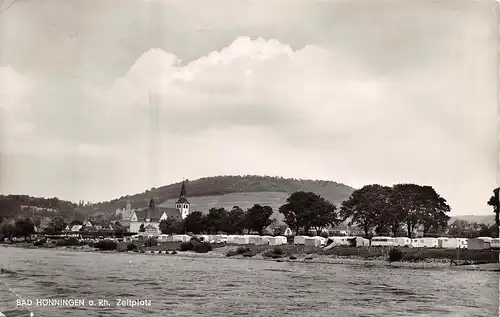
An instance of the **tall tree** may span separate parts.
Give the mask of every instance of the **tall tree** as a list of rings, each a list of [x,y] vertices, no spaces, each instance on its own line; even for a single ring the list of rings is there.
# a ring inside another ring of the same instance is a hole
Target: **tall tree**
[[[67,225],[63,217],[61,216],[55,216],[52,220],[49,226],[54,232],[55,233],[60,233],[64,230]]]
[[[4,220],[0,225],[0,237],[3,242],[3,238],[7,238],[11,241],[16,235],[16,228],[15,219],[11,218],[12,219],[4,219]]]
[[[412,239],[413,231],[416,229],[420,222],[420,217],[419,212],[421,211],[422,201],[421,190],[421,186],[414,184],[398,184],[393,186],[393,207],[400,211],[406,223],[408,237]]]
[[[32,234],[33,234],[35,230],[34,229],[35,227],[33,221],[28,217],[20,217],[16,219],[15,226],[15,236],[20,237],[28,238],[29,239]]]
[[[263,206],[256,203],[254,206],[248,209],[245,215],[244,221],[245,227],[251,231],[255,231],[260,234],[267,227],[273,222],[270,218],[273,212],[272,207],[268,206]]]
[[[326,227],[336,225],[341,222],[336,212],[336,206],[332,204],[319,195],[312,192],[297,191],[291,194],[286,203],[279,208],[279,212],[283,214],[285,218],[285,223],[297,233],[302,227],[307,233],[311,228],[315,228],[319,231]]]
[[[227,216],[225,223],[225,227],[224,231],[229,234],[242,234],[245,228],[245,212],[238,206],[234,206]]]
[[[206,228],[206,217],[199,211],[195,211],[187,215],[184,221],[184,231],[187,232],[192,232],[190,233],[198,234],[204,232]]]
[[[487,204],[493,207],[493,210],[495,214],[495,222],[497,227],[500,226],[499,211],[500,207],[499,194],[500,187],[497,187],[497,188],[493,190],[493,194],[489,200]]]
[[[419,200],[420,204],[420,211],[419,215],[420,219],[420,223],[422,224],[424,234],[427,234],[432,229],[436,232],[440,232],[447,228],[450,217],[447,214],[451,209],[444,198],[439,195],[432,186],[422,186],[420,192],[420,196]]]
[[[223,208],[211,208],[206,218],[206,222],[207,230],[209,233],[216,234],[222,232],[225,228],[225,222],[228,216],[228,212]]]
[[[349,225],[356,224],[362,228],[366,237],[369,237],[371,230],[378,226],[385,226],[382,216],[383,214],[383,210],[389,208],[389,199],[388,194],[390,192],[388,187],[375,184],[371,185],[367,185],[353,192],[348,200],[344,201],[341,206],[340,215],[343,221],[349,219]]]
[[[170,217],[169,217],[165,220],[161,220],[159,224],[159,229],[162,234],[176,234],[181,232],[183,228],[183,224],[182,222]]]
[[[311,226],[315,228],[318,234],[328,227],[332,227],[336,226],[341,223],[341,221],[337,212],[337,207],[326,200],[322,200],[318,202],[315,212],[315,216],[311,222]]]

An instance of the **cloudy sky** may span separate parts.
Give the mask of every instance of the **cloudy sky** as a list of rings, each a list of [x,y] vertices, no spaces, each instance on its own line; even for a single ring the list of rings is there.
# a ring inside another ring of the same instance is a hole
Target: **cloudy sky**
[[[20,0],[8,7],[12,0],[4,0],[0,23],[0,193],[24,193],[37,196],[56,196],[64,199],[100,201],[183,180],[225,174],[260,174],[339,181],[357,188],[370,183],[390,184],[408,182],[431,185],[448,200],[455,214],[491,214],[486,202],[496,184],[498,160],[496,95],[497,79],[498,15],[493,1],[264,0],[100,1],[54,0]],[[158,96],[156,115],[151,116],[150,92]]]

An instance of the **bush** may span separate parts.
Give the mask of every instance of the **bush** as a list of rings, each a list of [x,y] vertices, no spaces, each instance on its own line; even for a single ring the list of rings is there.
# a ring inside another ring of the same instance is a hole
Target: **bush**
[[[389,256],[388,261],[391,262],[401,261],[403,258],[403,253],[400,249],[394,248],[392,248],[389,252]]]
[[[79,240],[75,238],[69,238],[65,239],[61,239],[56,241],[56,246],[79,246],[80,244]]]
[[[117,243],[113,241],[109,240],[103,240],[94,244],[94,247],[99,249],[102,250],[116,250],[117,248]]]
[[[251,249],[248,247],[243,247],[241,246],[236,249],[231,251],[230,251],[227,253],[226,254],[227,257],[239,255],[243,254],[243,255],[247,254],[251,252]]]
[[[158,243],[157,239],[153,238],[149,238],[144,241],[144,246],[147,247],[153,247],[158,245]]]
[[[329,238],[329,234],[326,232],[322,232],[321,231],[320,236],[324,238]]]
[[[173,255],[177,254],[177,253],[175,250],[170,253]]]
[[[210,251],[212,251],[212,246],[210,243],[204,242],[196,242],[199,240],[192,240],[189,242],[185,242],[180,244],[180,251],[193,251],[197,253],[206,253]]]
[[[263,255],[264,257],[279,258],[283,255],[284,252],[283,251],[280,247],[275,247],[271,250],[266,251],[268,252],[263,253]]]
[[[126,248],[127,248],[128,251],[133,251],[137,250],[137,245],[131,242],[129,243],[128,243]]]
[[[238,247],[235,252],[237,253],[235,254],[243,254],[251,251],[252,250],[248,247]]]
[[[210,251],[212,251],[212,247],[210,243],[202,242],[204,243],[197,243],[193,245],[193,249],[192,250],[197,253],[206,253]]]
[[[46,243],[47,239],[46,238],[42,238],[42,239],[37,240],[34,242],[34,246],[42,246]]]
[[[194,244],[191,242],[184,242],[180,244],[180,251],[192,251],[194,247]]]

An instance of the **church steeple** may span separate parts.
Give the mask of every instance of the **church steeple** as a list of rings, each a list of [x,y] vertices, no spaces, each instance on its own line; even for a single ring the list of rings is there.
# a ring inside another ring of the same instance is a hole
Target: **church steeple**
[[[151,221],[151,219],[155,209],[155,201],[153,197],[151,197],[148,208],[146,214],[145,221],[147,222]]]
[[[185,185],[185,181],[183,180],[180,193],[180,198],[185,198],[186,192]]]
[[[180,196],[176,203],[176,208],[180,211],[182,219],[185,219],[190,212],[189,210],[190,206],[189,202],[188,201],[185,196],[186,196],[186,192],[185,181],[183,180],[181,187]]]

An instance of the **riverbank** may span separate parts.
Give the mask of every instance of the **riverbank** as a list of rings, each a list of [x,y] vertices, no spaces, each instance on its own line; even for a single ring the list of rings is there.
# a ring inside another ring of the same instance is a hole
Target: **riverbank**
[[[335,247],[325,251],[320,248],[297,245],[284,245],[277,247],[269,246],[213,244],[212,251],[206,253],[184,252],[180,251],[181,243],[169,242],[150,247],[137,246],[135,251],[127,251],[127,243],[118,243],[117,250],[105,251],[96,249],[87,245],[81,246],[35,246],[31,243],[4,244],[1,246],[31,249],[45,249],[62,250],[76,252],[90,252],[128,254],[143,254],[153,256],[173,256],[178,255],[190,257],[203,257],[216,258],[228,257],[236,259],[247,259],[265,261],[314,263],[323,264],[343,264],[370,267],[388,266],[396,268],[427,269],[477,270],[484,271],[500,271],[500,266],[498,262],[499,252],[495,250],[461,250],[435,249],[422,249],[402,248],[403,257],[400,261],[388,262],[389,249],[377,248],[363,248]]]

